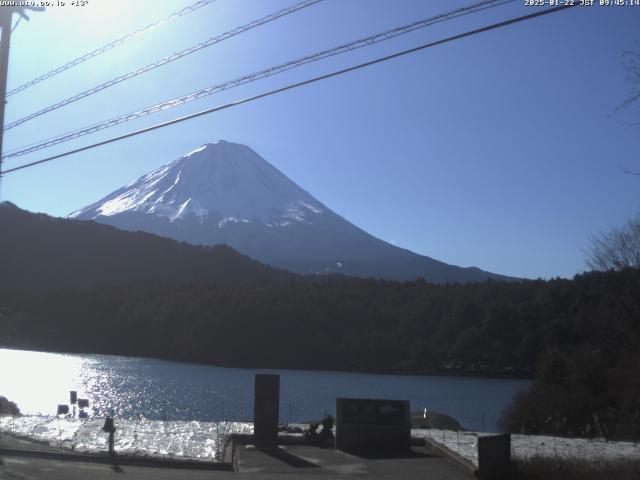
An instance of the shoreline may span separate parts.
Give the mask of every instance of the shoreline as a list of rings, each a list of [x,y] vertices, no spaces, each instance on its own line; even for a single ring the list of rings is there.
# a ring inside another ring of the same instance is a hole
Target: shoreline
[[[186,359],[151,356],[139,353],[123,352],[118,353],[108,352],[88,352],[79,350],[69,351],[65,350],[45,349],[24,345],[18,346],[0,344],[0,349],[67,355],[79,355],[86,356],[95,355],[121,357],[127,357],[172,362],[200,366],[206,366],[229,369],[238,369],[262,371],[263,370],[287,370],[311,372],[346,373],[373,375],[432,377],[453,377],[487,379],[524,380],[534,380],[533,370],[514,367],[502,367],[479,372],[471,371],[467,368],[459,368],[455,367],[431,369],[391,369],[387,370],[379,369],[362,370],[346,368],[342,369],[330,368],[308,368],[297,366],[253,366],[217,364]],[[504,372],[506,368],[520,373],[512,373]]]
[[[227,440],[234,434],[253,433],[253,425],[246,422],[224,422],[172,421],[129,419],[120,418],[116,420],[115,446],[118,457],[160,458],[161,459],[216,462],[222,461]],[[88,455],[103,454],[108,450],[107,437],[101,428],[104,423],[104,417],[91,417],[86,419],[70,418],[59,418],[55,416],[26,415],[21,417],[0,417],[0,449],[20,449],[19,445],[28,450],[45,450],[49,452],[61,454]]]

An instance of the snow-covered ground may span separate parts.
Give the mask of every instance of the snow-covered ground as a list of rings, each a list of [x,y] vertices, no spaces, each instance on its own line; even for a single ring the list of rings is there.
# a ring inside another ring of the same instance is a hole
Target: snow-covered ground
[[[196,459],[215,461],[221,453],[221,443],[226,435],[233,433],[253,433],[252,423],[241,422],[160,421],[143,419],[116,419],[115,449],[120,454],[128,454]],[[8,433],[21,437],[42,441],[50,445],[68,448],[80,452],[106,451],[108,435],[101,430],[105,418],[74,419],[45,416],[24,416],[20,417],[0,417],[0,432]],[[532,455],[595,458],[640,457],[640,443],[606,441],[602,439],[590,439],[527,435],[512,435],[512,453],[514,457],[527,457]],[[490,433],[462,431],[413,429],[412,437],[427,437],[477,465],[477,438]]]
[[[640,444],[632,442],[619,442],[600,439],[569,438],[538,435],[521,435],[515,434],[511,436],[512,454],[516,458],[537,455],[552,457],[556,456],[563,457],[580,457],[593,459],[627,457],[640,457]],[[490,433],[471,432],[467,431],[429,430],[416,429],[411,431],[413,437],[427,437],[469,460],[477,466],[478,462],[477,455],[477,440],[479,436],[490,435]]]
[[[223,437],[231,433],[252,433],[253,425],[249,423],[233,422],[162,421],[140,419],[116,419],[115,450],[120,454],[128,454],[210,460],[219,459]],[[75,419],[38,416],[0,417],[0,431],[45,442],[52,446],[60,446],[82,452],[106,451],[108,435],[101,430],[104,423],[104,418]]]

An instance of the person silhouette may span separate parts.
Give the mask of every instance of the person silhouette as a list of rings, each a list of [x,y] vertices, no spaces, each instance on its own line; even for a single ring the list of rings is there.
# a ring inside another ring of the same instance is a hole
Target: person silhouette
[[[113,417],[107,416],[105,420],[104,426],[102,428],[103,432],[109,433],[109,438],[108,443],[109,453],[110,457],[115,455],[114,446],[114,434],[116,430]]]

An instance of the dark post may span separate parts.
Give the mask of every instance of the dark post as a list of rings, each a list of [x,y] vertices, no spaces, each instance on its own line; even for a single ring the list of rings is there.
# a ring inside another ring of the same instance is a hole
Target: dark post
[[[1,35],[0,54],[0,180],[2,175],[2,159],[3,147],[4,125],[5,108],[6,102],[6,92],[8,72],[10,42],[11,36],[12,20],[14,9],[10,7],[0,8],[0,27],[2,31]]]
[[[30,18],[24,12],[28,10],[35,11],[45,11],[44,7],[27,6],[21,7],[6,7],[0,7],[0,16],[1,40],[0,49],[0,182],[2,177],[2,160],[3,148],[4,122],[6,99],[7,78],[8,76],[9,56],[13,14],[17,13],[23,18],[27,20]]]
[[[72,406],[72,415],[75,419],[76,412],[77,396],[77,391],[70,391],[70,403]]]
[[[110,457],[115,455],[114,446],[114,434],[116,430],[113,417],[108,416],[105,420],[105,423],[102,429],[105,432],[109,434],[108,444],[109,452]]]
[[[279,375],[273,374],[256,374],[255,379],[254,431],[254,440],[256,445],[268,447],[277,445],[279,416],[279,397],[280,379]]]
[[[479,476],[480,480],[509,480],[511,477],[510,473],[511,467],[511,438],[510,434],[499,434],[501,435],[482,436],[478,437],[477,447],[478,451]]]

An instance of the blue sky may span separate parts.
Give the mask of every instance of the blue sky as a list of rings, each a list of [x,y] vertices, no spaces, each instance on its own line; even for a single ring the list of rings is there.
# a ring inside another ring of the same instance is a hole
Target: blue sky
[[[640,169],[640,129],[626,126],[634,114],[610,115],[629,92],[620,55],[640,40],[640,7],[595,7],[580,7],[423,51],[349,74],[5,176],[2,183],[2,198],[29,210],[63,217],[204,143],[222,139],[247,144],[326,205],[360,227],[384,240],[446,262],[529,278],[568,277],[586,269],[584,250],[591,235],[618,225],[640,210],[640,177],[624,174],[620,167]],[[109,118],[313,52],[471,3],[458,1],[378,0],[327,0],[226,41],[8,131],[5,136],[5,151]],[[276,0],[218,0],[212,4],[154,30],[62,74],[9,98],[6,123],[74,94],[296,2]],[[9,89],[194,2],[190,0],[90,0],[85,7],[53,7],[20,23],[13,34],[9,74]],[[517,2],[430,27],[384,43],[310,65],[169,110],[6,163],[7,168],[339,68],[535,10]]]

